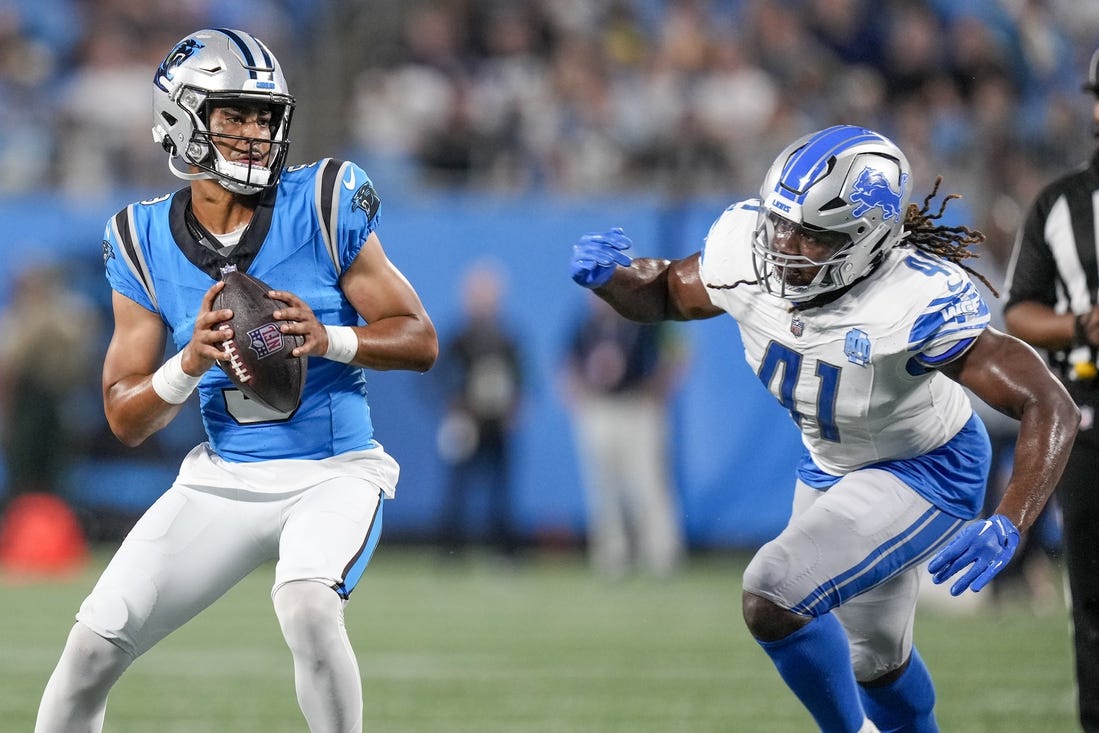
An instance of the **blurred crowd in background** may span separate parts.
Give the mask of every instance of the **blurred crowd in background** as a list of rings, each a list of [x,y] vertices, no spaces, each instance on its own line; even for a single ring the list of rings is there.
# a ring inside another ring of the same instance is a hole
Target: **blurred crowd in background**
[[[278,53],[300,104],[292,132],[294,163],[336,152],[361,162],[373,176],[385,173],[387,187],[461,186],[504,192],[662,191],[671,196],[726,192],[731,200],[752,192],[777,149],[806,131],[841,122],[871,126],[897,139],[914,164],[918,193],[943,174],[947,191],[962,191],[997,257],[1009,247],[1020,209],[1054,173],[1083,159],[1089,150],[1090,105],[1080,92],[1088,57],[1099,42],[1099,4],[1074,0],[426,0],[245,0],[228,4],[206,0],[3,0],[0,4],[0,193],[59,187],[85,196],[131,186],[165,188],[164,155],[149,141],[149,82],[151,70],[176,40],[199,26],[245,27]]]

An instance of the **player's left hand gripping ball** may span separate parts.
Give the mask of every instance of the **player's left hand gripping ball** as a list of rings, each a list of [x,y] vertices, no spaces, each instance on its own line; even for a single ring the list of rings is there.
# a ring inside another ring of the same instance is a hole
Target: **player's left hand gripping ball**
[[[972,523],[966,527],[943,549],[929,562],[928,569],[936,584],[940,584],[964,568],[970,566],[967,572],[951,586],[950,593],[957,597],[968,587],[975,592],[979,591],[1009,563],[1020,541],[1019,531],[1007,517],[997,514],[986,520]]]
[[[570,268],[572,279],[577,283],[588,288],[597,288],[607,283],[611,278],[617,266],[629,267],[632,262],[631,257],[624,252],[631,247],[632,243],[621,228],[615,228],[608,232],[584,234],[573,248]]]
[[[282,333],[272,312],[289,305],[266,295],[272,288],[259,279],[234,269],[223,273],[224,288],[215,297],[213,309],[230,308],[234,314],[229,324],[235,336],[223,343],[227,359],[217,362],[229,378],[246,396],[275,411],[282,413],[294,412],[301,400],[306,377],[306,358],[293,356],[292,351],[304,342],[303,336]]]

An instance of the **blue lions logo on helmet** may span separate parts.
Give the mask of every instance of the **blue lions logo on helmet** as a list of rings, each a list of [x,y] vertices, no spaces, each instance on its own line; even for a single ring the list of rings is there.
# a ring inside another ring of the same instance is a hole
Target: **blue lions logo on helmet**
[[[880,170],[866,166],[857,176],[849,195],[850,200],[859,205],[852,211],[852,216],[859,217],[876,207],[880,207],[883,212],[883,219],[888,220],[901,215],[900,209],[901,191],[894,191],[886,177]],[[907,174],[902,174],[901,184],[902,190],[907,180]]]
[[[163,81],[171,81],[173,77],[173,70],[198,51],[204,48],[204,44],[193,38],[186,38],[175,46],[167,55],[157,69],[154,75],[154,84],[159,88],[167,93],[169,90]]]

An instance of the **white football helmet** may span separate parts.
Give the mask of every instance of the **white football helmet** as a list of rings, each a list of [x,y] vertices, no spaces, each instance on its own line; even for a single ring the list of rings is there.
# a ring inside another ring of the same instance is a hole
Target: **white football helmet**
[[[804,136],[787,147],[774,161],[761,187],[759,219],[753,240],[753,258],[759,284],[768,292],[797,303],[849,286],[874,269],[885,253],[904,237],[903,224],[911,191],[911,169],[905,155],[893,142],[872,130],[843,124]],[[828,257],[818,260],[778,251],[775,245],[775,232],[791,225],[801,228],[808,236],[837,244]],[[810,282],[802,285],[793,273],[808,268],[820,268]]]
[[[277,59],[261,41],[243,30],[211,29],[192,33],[177,43],[157,69],[154,78],[152,136],[169,154],[169,167],[173,174],[183,179],[212,178],[232,192],[247,195],[255,194],[277,183],[285,163],[289,145],[288,132],[295,103]],[[271,110],[271,139],[223,137],[250,140],[270,148],[266,166],[227,160],[212,143],[207,125],[211,108],[233,103],[264,104]],[[191,173],[191,166],[197,167],[201,172]]]

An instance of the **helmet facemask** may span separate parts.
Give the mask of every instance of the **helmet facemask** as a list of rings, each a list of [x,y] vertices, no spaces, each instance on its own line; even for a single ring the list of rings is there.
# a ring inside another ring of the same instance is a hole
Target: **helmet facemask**
[[[796,302],[809,299],[818,294],[845,286],[839,268],[850,254],[852,243],[849,236],[825,230],[814,230],[761,208],[753,240],[753,260],[757,279],[768,292]],[[783,242],[796,236],[803,242],[803,246],[794,248]]]
[[[179,42],[160,65],[154,78],[154,113],[153,136],[169,154],[169,168],[175,176],[188,180],[205,178],[217,180],[226,189],[242,195],[252,195],[277,184],[286,162],[289,144],[288,133],[294,105],[277,60],[259,40],[242,31],[217,29],[197,32]],[[264,108],[270,112],[270,137],[250,138],[224,133],[210,133],[209,124],[214,110],[223,107],[238,107],[244,110]],[[262,153],[243,162],[227,159],[215,144],[215,140],[232,145],[232,141],[246,140],[251,150]]]
[[[276,184],[284,166],[290,142],[285,137],[285,131],[289,126],[292,106],[284,102],[274,102],[251,95],[219,95],[208,95],[202,104],[192,136],[181,157],[188,166],[193,166],[215,177],[222,186],[235,193],[251,195]],[[216,108],[238,108],[247,112],[266,109],[271,112],[270,123],[271,137],[249,137],[222,132],[213,132],[208,128]],[[215,143],[237,148],[236,141],[244,141],[252,154],[243,163],[226,157]]]
[[[845,288],[871,272],[882,260],[886,252],[903,238],[903,221],[909,194],[910,169],[901,149],[876,132],[853,126],[837,126],[803,137],[784,150],[772,165],[761,188],[759,217],[752,244],[757,281],[765,291],[794,302],[806,302],[818,296]],[[780,246],[776,238],[796,232],[813,256],[809,257],[795,247]],[[810,268],[818,268],[810,279],[803,274]]]

